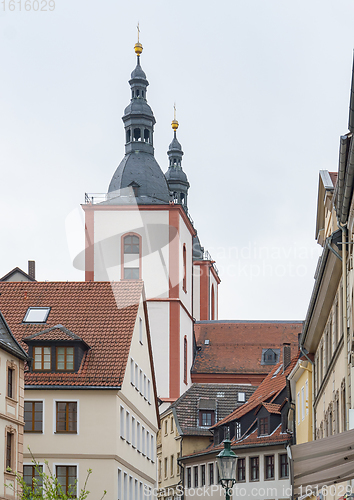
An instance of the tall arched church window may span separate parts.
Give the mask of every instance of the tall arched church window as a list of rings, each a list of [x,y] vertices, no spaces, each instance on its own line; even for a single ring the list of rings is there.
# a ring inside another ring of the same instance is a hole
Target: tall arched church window
[[[187,285],[186,280],[187,282],[186,262],[186,246],[184,243],[183,248],[183,286],[182,284],[184,292],[187,292]]]
[[[214,320],[215,318],[215,299],[214,284],[212,284],[211,293],[211,320]]]
[[[184,382],[185,384],[189,383],[187,381],[187,339],[188,338],[184,337]]]
[[[132,234],[128,234],[122,237],[122,278],[126,280],[135,280],[141,278],[141,237],[133,233]]]

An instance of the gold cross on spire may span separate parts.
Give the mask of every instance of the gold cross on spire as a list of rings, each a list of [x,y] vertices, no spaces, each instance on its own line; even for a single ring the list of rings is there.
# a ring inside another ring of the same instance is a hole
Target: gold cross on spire
[[[135,53],[138,55],[136,56],[140,56],[143,50],[143,48],[139,40],[140,36],[140,30],[139,21],[137,25],[138,36],[138,40],[134,47]]]
[[[178,124],[179,125],[177,120],[176,117],[176,103],[174,103],[174,118],[171,125],[172,125],[172,129],[173,129],[175,133],[178,128]]]

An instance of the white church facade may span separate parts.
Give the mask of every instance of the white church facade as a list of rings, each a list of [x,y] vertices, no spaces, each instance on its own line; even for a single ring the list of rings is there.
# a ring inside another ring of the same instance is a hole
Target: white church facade
[[[146,98],[148,82],[140,64],[141,44],[136,43],[137,64],[129,81],[131,89],[131,100],[124,113],[123,120],[125,132],[125,155],[115,172],[105,195],[97,198],[87,195],[83,208],[85,215],[85,281],[115,281],[144,279],[156,374],[158,396],[165,404],[174,401],[191,385],[190,371],[195,350],[193,327],[195,320],[218,319],[218,285],[220,281],[215,264],[201,246],[187,206],[189,183],[182,166],[183,151],[176,135],[178,123],[175,118],[172,123],[174,136],[168,150],[169,164],[168,170],[164,175],[154,156],[153,138],[155,118]]]

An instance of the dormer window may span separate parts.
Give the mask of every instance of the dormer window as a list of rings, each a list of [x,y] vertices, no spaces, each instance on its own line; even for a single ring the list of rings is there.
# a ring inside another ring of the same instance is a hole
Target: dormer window
[[[268,426],[268,417],[264,417],[266,418],[259,418],[259,435],[266,435],[269,433]]]
[[[23,320],[23,323],[45,323],[47,320],[50,311],[50,307],[29,307]]]
[[[267,349],[262,349],[262,357],[261,364],[264,365],[274,365],[278,363],[279,362],[280,354],[280,349],[275,349],[269,348]]]
[[[74,370],[74,348],[72,347],[57,347],[56,350],[56,369],[59,370],[67,370],[69,371]]]
[[[215,414],[214,410],[199,410],[199,425],[203,427],[211,427],[215,422]]]
[[[51,348],[49,347],[35,347],[33,348],[34,366],[34,371],[50,371],[51,369]]]

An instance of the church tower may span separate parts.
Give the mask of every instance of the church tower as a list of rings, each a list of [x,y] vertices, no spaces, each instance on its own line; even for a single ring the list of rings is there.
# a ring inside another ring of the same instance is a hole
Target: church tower
[[[125,144],[125,154],[114,173],[106,194],[99,196],[86,195],[86,202],[82,207],[85,213],[85,280],[112,281],[142,279],[145,285],[147,308],[150,326],[158,395],[166,403],[176,400],[191,384],[190,370],[193,363],[194,347],[194,319],[200,319],[201,300],[207,300],[207,309],[210,302],[209,292],[210,280],[195,276],[194,269],[200,270],[206,263],[187,205],[189,182],[182,168],[183,151],[177,139],[178,123],[175,116],[172,122],[173,138],[167,154],[169,160],[168,171],[164,175],[154,156],[153,144],[155,120],[153,112],[147,101],[147,88],[149,84],[141,65],[142,45],[138,42],[135,46],[137,62],[129,80],[131,96],[129,105],[125,109],[123,117]],[[193,297],[193,287],[199,289],[197,298]],[[193,314],[193,307],[198,303],[197,314]],[[131,368],[139,360],[131,360]],[[198,249],[193,249],[196,241],[199,245]],[[209,288],[201,292],[203,286]]]

